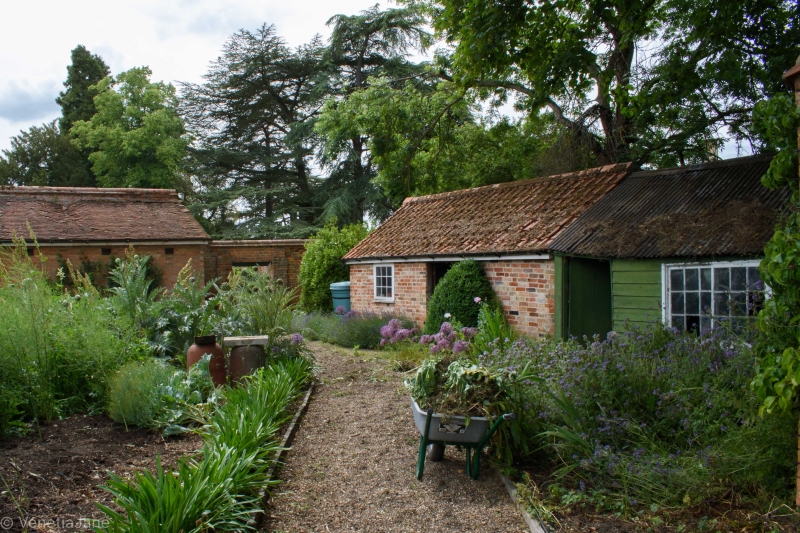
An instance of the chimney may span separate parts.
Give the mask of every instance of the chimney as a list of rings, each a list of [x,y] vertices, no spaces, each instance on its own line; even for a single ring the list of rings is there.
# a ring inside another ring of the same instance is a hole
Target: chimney
[[[798,57],[795,65],[790,69],[784,73],[782,77],[787,86],[794,90],[795,101],[798,107],[800,107],[800,57]],[[800,128],[798,131],[798,149],[800,152]],[[800,506],[800,492],[798,494],[798,503]],[[797,488],[800,490],[800,484]],[[798,459],[800,462],[800,454]],[[799,479],[798,483],[800,483]]]

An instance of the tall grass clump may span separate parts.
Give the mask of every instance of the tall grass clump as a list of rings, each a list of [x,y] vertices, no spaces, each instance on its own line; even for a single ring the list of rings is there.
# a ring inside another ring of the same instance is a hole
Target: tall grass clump
[[[109,520],[102,531],[119,532],[199,533],[209,531],[250,531],[256,529],[248,521],[261,511],[258,491],[277,482],[267,477],[271,456],[280,448],[276,431],[290,416],[287,408],[297,397],[302,386],[311,377],[311,363],[302,357],[281,360],[249,377],[240,388],[226,388],[222,406],[208,417],[202,431],[205,441],[200,458],[180,460],[176,475],[157,462],[155,473],[141,472],[130,482],[113,475],[106,488],[114,497],[122,513],[100,505]]]
[[[75,294],[64,294],[57,283],[50,281],[43,270],[43,265],[35,265],[28,255],[26,243],[20,240],[11,248],[0,252],[0,340],[0,387],[3,392],[0,398],[0,434],[6,435],[22,420],[47,421],[77,412],[99,409],[106,405],[108,381],[116,369],[127,361],[141,357],[148,351],[137,338],[134,329],[128,321],[113,321],[97,291],[85,286]]]

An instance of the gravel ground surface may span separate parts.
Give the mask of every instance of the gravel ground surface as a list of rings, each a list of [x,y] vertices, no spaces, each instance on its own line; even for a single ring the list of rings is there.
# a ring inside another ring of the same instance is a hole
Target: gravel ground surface
[[[408,397],[402,387],[402,374],[391,369],[391,365],[375,352],[345,350],[318,343],[311,343],[321,368],[320,381],[279,477],[285,480],[272,497],[264,530],[275,533],[380,532],[526,532],[527,527],[495,473],[483,460],[480,480],[473,481],[464,474],[464,453],[448,447],[444,462],[426,462],[424,479],[417,481],[415,475],[419,435],[412,420]]]

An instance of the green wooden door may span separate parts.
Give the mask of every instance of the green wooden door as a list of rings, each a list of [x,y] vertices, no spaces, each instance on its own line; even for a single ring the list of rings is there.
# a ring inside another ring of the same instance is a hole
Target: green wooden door
[[[598,334],[602,340],[612,328],[611,301],[611,284],[610,265],[608,261],[574,258],[569,258],[568,265],[568,289],[567,334],[582,339],[584,335],[591,339],[593,335]]]

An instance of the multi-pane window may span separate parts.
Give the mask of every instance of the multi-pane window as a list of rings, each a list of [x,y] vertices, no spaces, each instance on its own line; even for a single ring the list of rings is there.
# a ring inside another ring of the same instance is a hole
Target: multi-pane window
[[[759,273],[757,261],[716,263],[701,265],[666,266],[666,309],[667,323],[681,330],[694,331],[705,331],[715,326],[716,322],[722,319],[734,321],[756,314],[763,304],[764,288]]]
[[[393,299],[394,295],[393,288],[393,265],[374,265],[374,297],[380,299]]]

